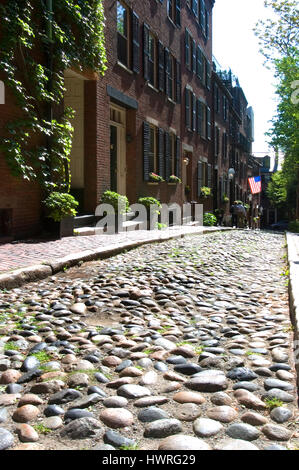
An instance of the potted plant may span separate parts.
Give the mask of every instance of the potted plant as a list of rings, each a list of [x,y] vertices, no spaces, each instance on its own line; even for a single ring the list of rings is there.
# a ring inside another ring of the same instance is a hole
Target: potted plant
[[[211,188],[203,186],[202,188],[201,186],[200,196],[201,198],[206,199],[208,197],[212,196],[212,192]]]
[[[169,183],[171,183],[178,184],[182,182],[180,178],[174,175],[171,175],[169,178]]]
[[[138,204],[140,204],[144,206],[146,208],[147,212],[147,221],[148,229],[150,229],[150,225],[151,207],[157,206],[158,208],[162,207],[161,202],[155,198],[153,197],[140,197],[138,200]],[[157,215],[158,216],[160,215],[160,211],[156,209],[155,212]]]
[[[203,217],[203,225],[206,226],[215,226],[217,222],[217,219],[215,215],[211,213],[205,213]]]
[[[105,215],[114,215],[113,224],[114,222],[115,233],[119,233],[119,218],[121,222],[122,222],[129,211],[129,202],[127,197],[118,193],[108,190],[103,193],[103,194],[100,200],[100,204],[106,204],[111,206],[112,210],[111,209],[110,213],[108,208]]]
[[[166,181],[162,177],[157,174],[153,172],[152,171],[149,175],[150,182],[153,182],[158,183]]]
[[[47,217],[52,219],[56,224],[55,228],[59,230],[59,235],[62,239],[62,237],[73,236],[74,224],[74,218],[77,213],[76,209],[79,204],[72,195],[68,193],[52,192],[43,202],[44,205],[48,213]]]

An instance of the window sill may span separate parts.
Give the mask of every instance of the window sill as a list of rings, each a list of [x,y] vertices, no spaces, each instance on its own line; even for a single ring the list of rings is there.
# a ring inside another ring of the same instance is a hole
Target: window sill
[[[168,97],[167,96],[167,101],[174,105],[178,104],[174,101],[172,100],[174,99],[172,99]]]
[[[131,75],[135,74],[134,73],[134,72],[121,62],[119,61],[117,61],[117,65],[126,71]]]
[[[156,186],[160,184],[161,183],[155,182],[147,182],[147,185],[154,186]]]
[[[148,87],[155,91],[155,92],[159,93],[159,90],[153,85],[149,82],[147,82]]]

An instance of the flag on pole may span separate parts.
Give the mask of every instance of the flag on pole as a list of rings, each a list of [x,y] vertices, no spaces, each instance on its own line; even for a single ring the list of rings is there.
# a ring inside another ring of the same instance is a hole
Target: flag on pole
[[[255,177],[253,177],[248,179],[249,184],[251,191],[252,194],[257,194],[261,192],[262,191],[261,182],[261,177],[259,176]]]

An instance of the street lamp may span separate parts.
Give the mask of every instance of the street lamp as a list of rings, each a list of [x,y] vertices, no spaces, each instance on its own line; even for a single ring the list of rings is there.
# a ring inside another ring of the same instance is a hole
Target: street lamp
[[[232,168],[231,167],[228,171],[228,178],[229,180],[233,180],[233,179],[235,176],[235,170]]]

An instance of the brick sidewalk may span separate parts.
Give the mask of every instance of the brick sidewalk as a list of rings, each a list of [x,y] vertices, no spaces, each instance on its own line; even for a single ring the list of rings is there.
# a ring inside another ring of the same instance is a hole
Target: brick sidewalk
[[[134,242],[143,240],[154,241],[169,233],[169,236],[174,235],[193,234],[200,233],[203,227],[191,227],[184,226],[182,227],[174,227],[161,231],[157,230],[151,231],[133,231],[112,235],[98,235],[79,237],[64,238],[60,240],[37,240],[35,239],[9,243],[0,245],[0,273],[8,272],[12,270],[59,259],[63,257],[87,250],[93,250],[99,248],[105,248],[105,246],[117,245],[126,242]],[[204,227],[206,231],[215,231],[213,228]],[[223,228],[217,227],[218,230]]]

